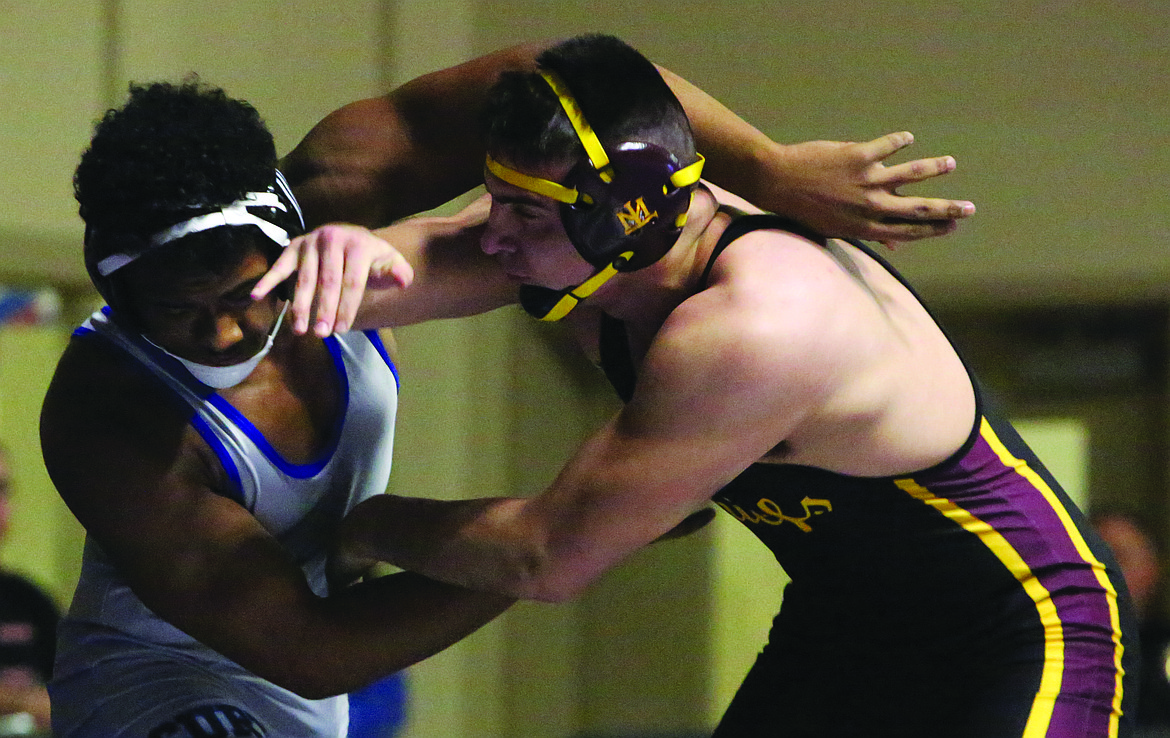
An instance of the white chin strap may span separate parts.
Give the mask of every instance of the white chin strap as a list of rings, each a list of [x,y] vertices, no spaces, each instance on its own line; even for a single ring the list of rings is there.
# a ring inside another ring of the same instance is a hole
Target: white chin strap
[[[198,363],[173,354],[144,336],[143,339],[183,365],[200,383],[215,389],[226,389],[241,383],[251,374],[270,351],[288,308],[287,301],[279,315],[278,319],[268,336],[265,345],[252,357],[242,362],[227,366],[214,366]]]

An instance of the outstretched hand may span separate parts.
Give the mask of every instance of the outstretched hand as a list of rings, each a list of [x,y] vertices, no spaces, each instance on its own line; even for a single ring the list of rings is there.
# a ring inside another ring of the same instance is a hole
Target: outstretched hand
[[[774,189],[763,193],[758,204],[767,209],[786,213],[826,235],[858,238],[890,244],[946,234],[954,230],[959,220],[973,214],[976,206],[966,201],[900,195],[897,188],[945,174],[955,169],[956,162],[950,155],[889,165],[884,163],[891,155],[914,142],[913,134],[898,131],[864,143],[824,141],[812,141],[784,147],[783,176],[768,177]]]
[[[334,224],[322,226],[293,240],[251,292],[252,299],[260,299],[296,272],[297,276],[290,312],[293,330],[299,334],[307,333],[312,319],[314,334],[323,337],[348,330],[354,324],[366,287],[382,288],[396,286],[404,288],[411,284],[414,274],[411,265],[394,247],[368,230],[357,226]]]

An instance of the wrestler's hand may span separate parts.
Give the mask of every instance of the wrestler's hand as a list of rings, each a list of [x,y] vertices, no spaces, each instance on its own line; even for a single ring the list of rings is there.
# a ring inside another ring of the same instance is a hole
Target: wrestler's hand
[[[864,143],[815,141],[786,146],[768,166],[777,173],[769,178],[756,204],[769,210],[786,214],[829,236],[862,238],[890,244],[946,234],[955,230],[958,220],[975,213],[975,205],[966,201],[904,196],[896,192],[900,186],[915,183],[950,172],[955,168],[955,160],[950,155],[890,165],[884,163],[887,158],[913,142],[913,134],[898,131]]]
[[[307,333],[311,321],[314,333],[322,337],[347,330],[352,326],[366,288],[408,287],[413,279],[413,269],[406,259],[391,245],[365,228],[331,223],[293,240],[252,291],[252,299],[260,299],[295,272],[297,276],[290,312],[293,330],[299,334]]]

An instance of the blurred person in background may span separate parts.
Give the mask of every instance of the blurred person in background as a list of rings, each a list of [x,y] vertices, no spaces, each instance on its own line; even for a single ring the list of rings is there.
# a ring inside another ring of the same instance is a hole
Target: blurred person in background
[[[47,731],[49,724],[49,697],[45,686],[50,676],[54,657],[56,633],[59,611],[53,599],[35,584],[19,574],[0,569],[0,735],[27,733],[37,730]],[[0,544],[4,541],[11,526],[13,482],[12,454],[0,443]]]
[[[1131,511],[1119,509],[1101,509],[1093,512],[1090,519],[1099,534],[1113,550],[1130,593],[1139,622],[1139,635],[1141,647],[1141,668],[1137,721],[1140,735],[1152,738],[1170,736],[1170,618],[1166,614],[1163,600],[1165,556],[1152,525],[1141,516]]]

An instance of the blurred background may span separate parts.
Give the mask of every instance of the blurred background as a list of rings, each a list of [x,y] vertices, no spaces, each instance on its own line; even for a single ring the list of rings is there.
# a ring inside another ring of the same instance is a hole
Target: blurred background
[[[917,192],[974,200],[979,213],[950,237],[904,246],[889,256],[942,318],[992,391],[1080,505],[1140,509],[1164,543],[1170,507],[1167,343],[1170,339],[1170,69],[1170,5],[1161,0],[1101,1],[982,0],[818,3],[756,0],[593,2],[444,0],[0,0],[0,323],[0,439],[11,449],[16,469],[14,521],[0,558],[66,602],[76,579],[82,533],[51,487],[40,463],[36,426],[45,386],[70,331],[98,302],[85,277],[71,175],[97,117],[123,100],[128,82],[180,78],[191,72],[258,107],[285,153],[325,114],[351,100],[378,94],[408,79],[512,43],[593,31],[613,32],[710,93],[778,141],[866,140],[897,129],[915,132],[917,143],[899,159],[951,153],[959,170]],[[723,518],[688,540],[651,547],[568,606],[522,605],[460,645],[408,672],[408,738],[690,736],[711,729],[762,642],[781,595],[778,566],[735,525]],[[393,490],[412,494],[455,497],[531,493],[548,481],[578,440],[616,407],[599,377],[579,368],[556,337],[513,310],[476,319],[401,330],[403,392]]]

